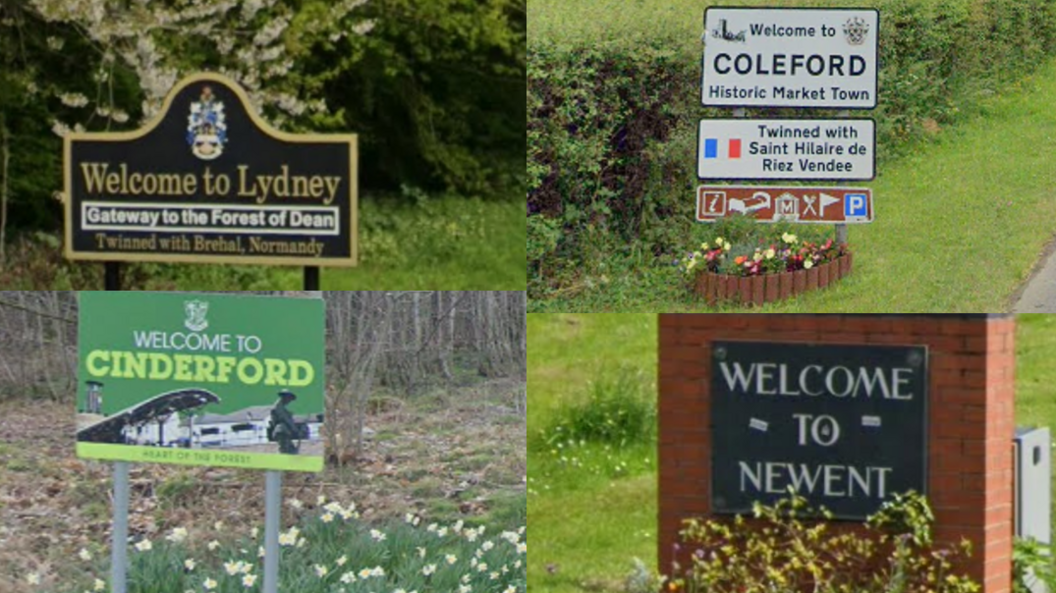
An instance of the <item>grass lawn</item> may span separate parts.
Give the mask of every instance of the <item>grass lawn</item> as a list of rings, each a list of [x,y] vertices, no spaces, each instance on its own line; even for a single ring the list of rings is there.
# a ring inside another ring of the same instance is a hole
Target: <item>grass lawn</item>
[[[577,400],[583,393],[579,386],[620,364],[655,376],[656,355],[656,316],[652,314],[534,315],[529,315],[529,455],[530,464],[528,510],[534,530],[535,548],[530,560],[529,587],[533,592],[618,591],[636,556],[653,568],[656,563],[656,482],[654,445],[636,447],[617,453],[589,446],[573,453],[583,462],[578,465],[561,464],[560,455],[573,456],[569,451],[553,453],[538,433],[552,423],[562,407]],[[1056,315],[1025,315],[1017,317],[1016,425],[1056,427],[1056,395],[1051,391],[1056,379]],[[631,469],[614,477],[613,465],[627,462]]]
[[[554,454],[538,432],[551,424],[560,407],[583,397],[586,383],[621,368],[644,373],[651,393],[655,393],[656,335],[656,315],[599,314],[595,315],[529,315],[529,488],[528,511],[534,534],[533,552],[529,560],[529,591],[546,591],[617,590],[624,575],[630,570],[633,557],[641,558],[649,567],[655,564],[656,511],[655,446],[651,444],[610,452],[597,445],[566,454],[582,462],[574,466],[560,463],[561,452]],[[624,463],[629,470],[616,471]]]

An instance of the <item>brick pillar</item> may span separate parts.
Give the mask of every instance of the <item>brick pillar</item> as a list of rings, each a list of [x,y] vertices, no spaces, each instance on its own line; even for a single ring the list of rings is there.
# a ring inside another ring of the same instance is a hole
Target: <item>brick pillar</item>
[[[973,543],[973,554],[964,569],[984,586],[984,593],[1008,593],[1011,589],[1014,402],[1014,319],[1003,315],[754,315],[666,314],[659,317],[659,552],[661,572],[669,573],[683,518],[710,518],[711,464],[711,341],[734,340],[782,343],[926,345],[929,353],[928,406],[928,497],[936,516],[935,530],[937,541],[955,544],[965,537]]]

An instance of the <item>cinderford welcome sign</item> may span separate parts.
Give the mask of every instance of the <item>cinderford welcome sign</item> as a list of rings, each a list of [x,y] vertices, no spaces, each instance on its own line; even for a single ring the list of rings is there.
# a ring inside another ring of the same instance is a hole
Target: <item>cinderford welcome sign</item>
[[[824,506],[838,518],[865,519],[895,494],[912,490],[926,494],[927,350],[924,346],[868,346],[714,341],[711,374],[713,433],[712,509],[718,513],[750,512],[755,501],[770,504],[787,497],[790,488],[815,506]]]
[[[355,134],[295,135],[274,130],[254,112],[243,89],[230,79],[217,74],[199,74],[183,80],[170,92],[157,119],[139,131],[116,133],[70,133],[65,140],[65,257],[76,260],[267,264],[310,266],[347,266],[356,264],[357,222],[357,140]]]
[[[320,437],[324,407],[325,316],[323,299],[194,294],[125,292],[80,292],[79,363],[77,452],[81,457],[133,461],[287,470],[320,471],[323,465]]]

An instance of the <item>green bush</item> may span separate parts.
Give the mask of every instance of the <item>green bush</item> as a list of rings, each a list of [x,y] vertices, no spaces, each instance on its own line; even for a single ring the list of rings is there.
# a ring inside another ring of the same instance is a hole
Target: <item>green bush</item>
[[[934,519],[926,500],[920,495],[909,493],[888,503],[859,530],[834,529],[827,510],[810,508],[804,499],[791,492],[789,497],[770,507],[756,503],[753,524],[740,515],[733,520],[687,521],[682,536],[693,565],[684,571],[677,564],[673,569],[671,589],[675,591],[718,593],[785,593],[810,590],[819,593],[907,593],[923,591],[938,593],[968,593],[980,591],[980,585],[958,571],[957,563],[971,552],[967,540],[957,547],[937,546],[931,540],[931,529]]]
[[[587,397],[579,402],[565,407],[559,410],[549,428],[543,432],[548,446],[570,445],[590,443],[611,445],[621,447],[651,442],[656,432],[656,414],[655,399],[640,372],[627,368],[621,368],[610,372],[604,372],[599,380],[589,385]]]
[[[666,264],[689,243],[694,210],[696,120],[729,112],[699,107],[700,46],[690,27],[699,27],[701,5],[690,2],[663,3],[641,0],[620,14],[599,5],[590,7],[569,3],[543,2],[540,11],[560,11],[563,18],[541,13],[542,35],[534,34],[528,48],[528,215],[541,214],[564,232],[552,249],[531,251],[529,287],[533,298],[601,274],[601,263],[643,252]],[[876,111],[879,163],[888,162],[983,104],[984,98],[1030,73],[1043,59],[1056,53],[1056,4],[1050,0],[876,0],[863,3],[881,10],[879,97]],[[792,110],[750,109],[752,117],[789,116]],[[794,110],[795,117],[832,116],[832,110]],[[587,10],[595,20],[587,26],[577,16]],[[603,33],[607,21],[612,18],[615,32]]]

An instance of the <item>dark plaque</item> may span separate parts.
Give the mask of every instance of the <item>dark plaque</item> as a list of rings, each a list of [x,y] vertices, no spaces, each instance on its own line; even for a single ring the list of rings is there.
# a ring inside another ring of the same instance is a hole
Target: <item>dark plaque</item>
[[[712,507],[715,513],[748,513],[756,501],[769,505],[786,496],[790,487],[814,506],[824,506],[840,519],[865,519],[895,494],[913,490],[926,494],[927,347],[820,345],[793,343],[714,342],[712,352]]]
[[[199,74],[181,81],[168,96],[156,120],[134,133],[69,133],[65,141],[66,256],[71,259],[118,261],[163,261],[253,263],[310,266],[347,266],[356,264],[357,154],[355,134],[295,135],[274,130],[253,111],[243,90],[234,82],[217,74]]]

